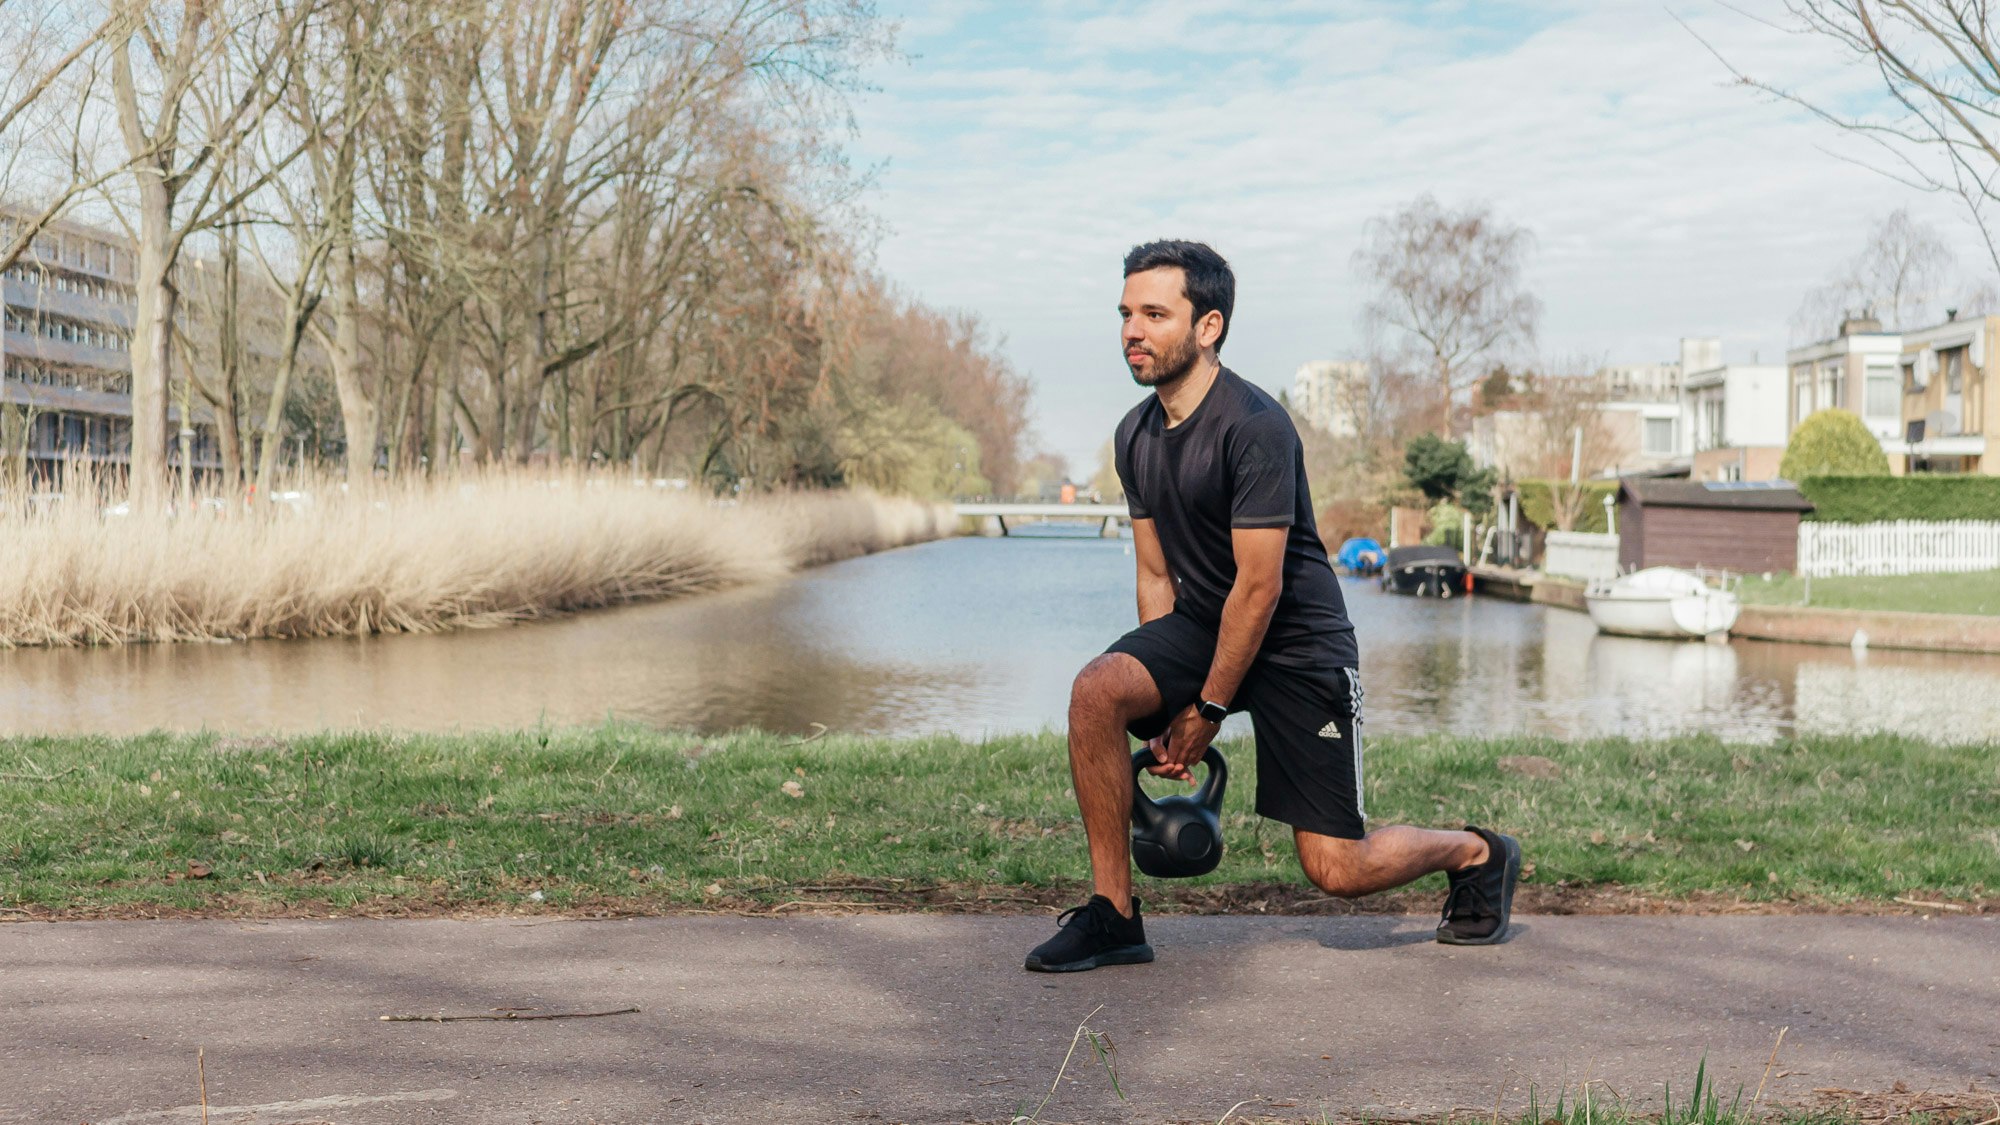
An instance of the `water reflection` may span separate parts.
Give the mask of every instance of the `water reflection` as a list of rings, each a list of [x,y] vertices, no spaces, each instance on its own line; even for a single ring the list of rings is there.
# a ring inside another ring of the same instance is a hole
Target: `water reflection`
[[[507,628],[447,635],[0,653],[0,731],[129,733],[157,728],[279,732],[361,726],[454,730],[595,722],[608,716],[709,731],[748,726],[802,732],[815,723],[867,733],[993,732],[1061,726],[1071,676],[1133,621],[1131,544],[1076,536],[940,542],[825,567],[780,585]],[[1368,581],[1344,584],[1361,637],[1371,731],[1657,735],[1696,729],[1758,740],[1796,731],[1900,730],[1953,739],[2000,738],[2000,658],[1742,642],[1718,646],[1599,636],[1584,615],[1478,597],[1441,602],[1383,595]]]

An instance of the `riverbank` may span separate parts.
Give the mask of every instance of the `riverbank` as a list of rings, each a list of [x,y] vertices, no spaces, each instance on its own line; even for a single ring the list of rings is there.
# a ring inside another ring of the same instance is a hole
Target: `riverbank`
[[[347,733],[292,739],[160,735],[129,739],[23,738],[0,741],[0,917],[495,913],[526,910],[609,914],[901,907],[1010,911],[1075,903],[1088,872],[1059,735],[1020,735],[973,743],[947,737],[893,741],[831,736],[810,741],[754,733],[711,738],[611,727],[466,736]],[[1762,747],[1692,737],[1658,741],[1429,738],[1371,742],[1369,806],[1378,823],[1489,824],[1518,834],[1529,846],[1521,909],[1570,912],[1803,911],[1980,913],[2000,909],[2000,889],[1991,884],[2000,844],[1990,813],[2000,795],[2000,766],[1988,745],[1943,746],[1887,735],[1862,738],[1809,737]],[[1214,875],[1186,882],[1142,881],[1141,895],[1169,910],[1349,911],[1303,884],[1286,829],[1250,815],[1255,753],[1234,741],[1224,864]],[[1443,881],[1435,877],[1403,894],[1365,900],[1360,909],[1434,909]]]
[[[1803,596],[1803,581],[1787,576],[1766,580],[1746,577],[1741,584],[1742,608],[1728,635],[1740,639],[1848,647],[1860,642],[1863,647],[1920,651],[2000,654],[2000,599],[2000,578],[2000,571],[1969,575],[1938,575],[1888,579],[1814,579],[1812,605],[1786,604],[1786,600]],[[1536,573],[1488,568],[1475,572],[1480,593],[1587,613],[1584,582]],[[1951,613],[1851,606],[1946,605],[1962,595],[1970,611]]]
[[[2000,570],[1964,573],[1805,578],[1790,574],[1746,575],[1735,588],[1744,604],[1920,614],[2000,617]]]
[[[955,525],[948,507],[860,492],[779,494],[726,502],[625,480],[504,472],[383,486],[366,496],[346,494],[333,482],[258,513],[205,504],[182,516],[123,511],[87,502],[89,491],[32,509],[9,507],[0,518],[0,647],[356,635],[476,627],[768,581],[798,568],[947,535]]]

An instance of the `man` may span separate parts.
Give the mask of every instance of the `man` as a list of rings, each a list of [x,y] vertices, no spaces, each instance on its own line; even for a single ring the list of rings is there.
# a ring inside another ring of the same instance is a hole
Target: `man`
[[[1399,886],[1435,871],[1447,871],[1450,888],[1436,938],[1456,945],[1503,941],[1522,855],[1514,838],[1481,828],[1438,832],[1400,825],[1365,831],[1358,650],[1339,585],[1315,528],[1298,435],[1279,402],[1219,364],[1233,309],[1234,275],[1220,255],[1202,243],[1163,240],[1136,247],[1126,256],[1120,312],[1125,359],[1136,382],[1154,391],[1119,424],[1115,440],[1116,466],[1132,516],[1140,625],[1087,665],[1074,681],[1069,717],[1069,760],[1089,844],[1095,896],[1062,916],[1060,932],[1027,955],[1029,971],[1062,972],[1153,961],[1131,885],[1129,827],[1134,781],[1126,733],[1144,740],[1160,763],[1151,773],[1188,782],[1227,712],[1251,714],[1257,749],[1257,813],[1293,826],[1297,853],[1307,878],[1329,894],[1351,898]]]

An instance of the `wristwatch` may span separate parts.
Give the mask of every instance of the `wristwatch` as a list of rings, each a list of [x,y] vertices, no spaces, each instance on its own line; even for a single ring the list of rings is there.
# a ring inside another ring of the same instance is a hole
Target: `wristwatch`
[[[1198,714],[1207,721],[1218,724],[1222,723],[1228,714],[1228,707],[1224,704],[1204,699],[1199,701],[1196,709]]]

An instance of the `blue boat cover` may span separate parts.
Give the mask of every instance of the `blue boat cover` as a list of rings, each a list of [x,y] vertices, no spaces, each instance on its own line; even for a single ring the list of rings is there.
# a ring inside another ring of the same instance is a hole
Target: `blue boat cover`
[[[1350,570],[1373,569],[1380,566],[1386,556],[1386,552],[1379,542],[1371,538],[1359,537],[1345,540],[1338,551],[1336,561],[1342,566]],[[1364,559],[1363,555],[1372,553],[1373,559]]]

